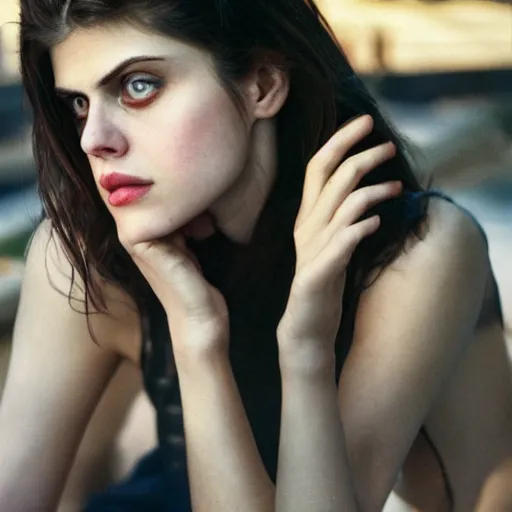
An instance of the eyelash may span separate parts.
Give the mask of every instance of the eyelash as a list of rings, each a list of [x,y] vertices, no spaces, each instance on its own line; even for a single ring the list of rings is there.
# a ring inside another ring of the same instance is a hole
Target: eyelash
[[[120,78],[120,100],[132,108],[142,108],[153,101],[157,92],[161,89],[163,82],[158,78],[138,73],[132,73]],[[144,98],[140,99],[125,100],[125,93],[127,85],[132,85],[138,82],[153,87],[154,91]],[[75,96],[69,98],[67,102],[73,116],[77,123],[82,124],[85,122],[86,116],[81,116],[76,111],[74,103],[77,99],[83,99],[87,104],[87,110],[88,108],[88,100],[82,96]]]

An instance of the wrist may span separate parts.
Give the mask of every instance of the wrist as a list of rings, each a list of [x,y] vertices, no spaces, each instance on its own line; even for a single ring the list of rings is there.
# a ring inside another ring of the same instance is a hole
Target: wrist
[[[216,325],[215,322],[199,322],[189,321],[185,322],[173,321],[169,320],[169,330],[173,353],[176,362],[180,361],[184,364],[204,364],[215,363],[222,359],[229,358],[229,331]]]
[[[313,340],[294,340],[278,338],[279,360],[282,379],[299,379],[330,380],[334,378],[335,374],[335,364],[336,360],[334,351],[325,347],[326,344]]]
[[[197,374],[202,374],[206,372],[210,373],[218,371],[223,371],[226,367],[230,368],[229,351],[227,345],[203,346],[199,346],[192,344],[186,346],[182,345],[177,346],[173,343],[173,351],[174,359],[178,373]]]

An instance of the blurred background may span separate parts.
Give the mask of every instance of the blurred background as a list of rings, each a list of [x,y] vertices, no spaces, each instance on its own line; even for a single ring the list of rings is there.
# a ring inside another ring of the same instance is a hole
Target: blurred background
[[[432,175],[435,186],[444,189],[477,216],[489,236],[491,257],[500,288],[506,318],[510,324],[512,316],[512,5],[505,1],[460,0],[318,0],[318,4],[330,23],[336,36],[341,42],[349,59],[381,103],[384,110],[414,148],[420,165],[419,172]],[[12,323],[16,311],[23,268],[24,250],[41,209],[36,190],[36,172],[30,148],[30,119],[23,105],[23,96],[19,80],[16,41],[17,0],[1,0],[0,19],[0,395],[9,357]]]

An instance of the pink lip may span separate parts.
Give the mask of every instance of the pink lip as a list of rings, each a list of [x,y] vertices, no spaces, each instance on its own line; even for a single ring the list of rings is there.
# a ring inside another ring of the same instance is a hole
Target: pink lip
[[[118,207],[124,206],[129,204],[137,200],[147,194],[153,185],[151,184],[147,185],[140,185],[123,187],[115,189],[108,197],[108,201],[111,206]]]
[[[152,181],[146,180],[136,177],[119,173],[110,173],[112,174],[102,175],[99,181],[101,187],[110,193],[108,199],[109,203],[113,206],[123,206],[135,201],[148,193],[153,183]]]
[[[110,173],[112,174],[102,175],[99,181],[101,186],[108,192],[112,192],[119,188],[124,187],[138,186],[154,184],[149,180],[144,180],[140,178],[132,176],[119,173]]]

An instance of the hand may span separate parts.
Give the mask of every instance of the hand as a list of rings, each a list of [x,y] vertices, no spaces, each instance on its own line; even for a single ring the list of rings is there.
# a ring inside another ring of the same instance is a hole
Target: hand
[[[229,337],[229,320],[227,306],[221,293],[207,282],[193,253],[187,248],[185,236],[182,232],[177,232],[160,239],[132,244],[125,241],[119,236],[121,242],[146,279],[167,313],[171,338],[175,355],[209,355],[226,350]]]
[[[311,160],[307,167],[302,201],[294,229],[294,237],[297,258],[296,269],[286,309],[277,329],[281,363],[314,365],[316,360],[332,362],[334,355],[334,343],[340,324],[342,309],[342,302],[347,266],[357,245],[365,238],[373,234],[381,224],[378,216],[358,221],[365,212],[377,204],[400,194],[403,186],[400,182],[388,182],[355,190],[360,180],[373,169],[396,154],[396,147],[391,143],[380,145],[343,160],[348,151],[372,131],[373,122],[370,116],[363,116],[342,127]]]

